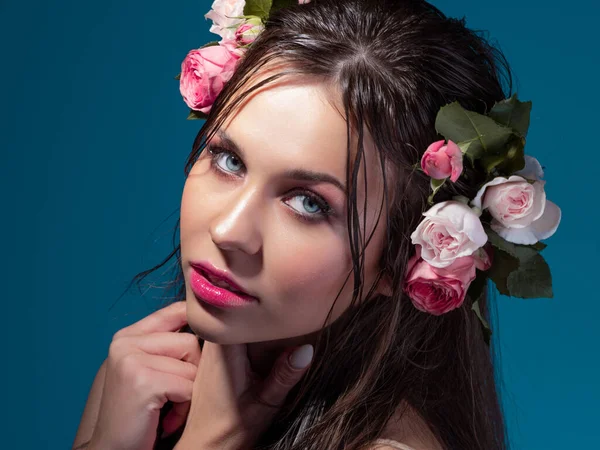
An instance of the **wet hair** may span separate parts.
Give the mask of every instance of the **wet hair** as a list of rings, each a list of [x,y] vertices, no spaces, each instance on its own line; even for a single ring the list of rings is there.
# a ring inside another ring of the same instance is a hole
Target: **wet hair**
[[[240,61],[233,77],[226,83],[199,132],[185,168],[186,177],[205,144],[250,93],[279,79],[314,77],[337,90],[348,126],[348,137],[355,132],[359,141],[353,149],[348,138],[348,231],[354,275],[354,296],[348,309],[334,323],[325,323],[316,343],[314,362],[305,377],[288,395],[288,400],[255,448],[286,450],[362,449],[379,437],[388,420],[406,404],[419,414],[445,449],[466,450],[500,450],[508,447],[498,392],[501,381],[495,377],[496,348],[485,345],[480,324],[467,297],[462,307],[438,317],[417,310],[401,289],[409,257],[415,252],[409,236],[421,220],[429,190],[429,178],[414,167],[429,144],[439,139],[434,126],[437,111],[446,104],[455,101],[470,110],[485,114],[496,102],[511,95],[512,80],[508,64],[501,52],[482,33],[467,28],[464,19],[447,18],[439,9],[422,0],[313,0],[308,4],[284,8],[271,13],[264,29]],[[359,225],[361,206],[357,204],[357,179],[364,160],[364,129],[372,136],[384,174],[386,221],[386,242],[380,262],[382,272],[392,281],[392,297],[367,292],[368,301],[359,301],[363,294],[363,249],[368,239]],[[472,198],[482,177],[465,165],[465,175],[455,184],[448,183],[436,198],[438,202],[458,194]],[[162,263],[135,276],[137,283],[175,257],[175,272],[170,288],[175,289],[175,300],[186,299],[179,244]],[[281,68],[255,84],[252,78],[277,64]],[[178,434],[158,442],[156,448],[172,448]],[[480,304],[484,318],[492,319],[486,294]]]

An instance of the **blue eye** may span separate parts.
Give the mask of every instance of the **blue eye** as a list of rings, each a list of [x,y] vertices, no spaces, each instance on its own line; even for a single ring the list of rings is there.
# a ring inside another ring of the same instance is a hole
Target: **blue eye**
[[[285,197],[284,202],[290,206],[295,211],[295,215],[302,220],[309,222],[316,222],[324,219],[333,214],[333,210],[325,200],[320,196],[311,191],[303,189],[296,189]],[[232,151],[213,145],[208,145],[207,150],[210,154],[210,158],[211,166],[223,176],[232,177],[238,177],[238,173],[244,169],[244,165],[241,159]]]
[[[215,152],[211,151],[212,155],[213,153],[214,162],[219,168],[227,172],[237,172],[241,170],[243,166],[242,162],[235,155],[230,152],[226,151]]]
[[[319,196],[309,191],[296,191],[286,197],[285,201],[296,213],[302,220],[316,222],[324,219],[333,214],[333,210],[326,201]]]
[[[320,211],[321,209],[319,205],[311,198],[309,197],[305,197],[303,201],[303,207],[310,213],[316,213]]]
[[[315,199],[309,196],[305,195],[296,195],[291,199],[299,199],[300,201],[289,202],[290,206],[302,213],[302,212],[307,213],[312,215],[321,213],[321,207]],[[295,203],[297,205],[292,206],[291,203]]]

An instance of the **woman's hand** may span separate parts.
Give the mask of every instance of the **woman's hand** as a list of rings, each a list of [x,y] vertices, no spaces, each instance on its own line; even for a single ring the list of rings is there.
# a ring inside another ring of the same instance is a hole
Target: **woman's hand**
[[[223,345],[205,342],[202,351],[202,359],[194,383],[190,410],[184,430],[175,450],[215,449],[226,450],[249,449],[254,445],[262,433],[267,429],[275,414],[282,405],[290,389],[301,379],[310,363],[313,355],[313,347],[309,345],[286,349],[278,358],[266,379],[260,379],[251,369],[247,355],[246,344]]]
[[[97,423],[91,438],[89,449],[108,450],[118,449],[141,450],[151,450],[155,442],[161,408],[168,401],[177,402],[163,421],[164,427],[172,431],[185,423],[192,396],[193,386],[201,356],[201,349],[196,336],[188,333],[177,333],[179,329],[187,323],[185,301],[180,301],[159,310],[128,327],[121,329],[114,335],[107,358],[105,380]]]

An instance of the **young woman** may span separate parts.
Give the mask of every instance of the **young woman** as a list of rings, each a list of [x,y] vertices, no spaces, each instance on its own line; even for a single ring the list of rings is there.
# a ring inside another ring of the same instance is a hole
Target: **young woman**
[[[185,60],[181,77],[182,94],[195,115],[208,118],[197,136],[186,169],[187,178],[181,202],[180,245],[158,266],[139,275],[137,281],[175,257],[177,270],[174,282],[179,300],[115,334],[108,356],[94,382],[74,444],[96,449],[314,449],[493,450],[507,447],[494,376],[493,352],[486,343],[482,320],[489,319],[485,288],[478,300],[465,293],[475,275],[490,267],[482,244],[469,235],[469,278],[460,283],[460,299],[439,289],[431,305],[406,285],[427,246],[414,235],[431,203],[432,172],[446,172],[447,180],[435,194],[434,204],[461,196],[474,200],[488,176],[477,164],[461,163],[451,151],[450,141],[442,149],[435,119],[441,108],[455,101],[467,111],[484,114],[511,94],[511,75],[503,55],[461,21],[449,18],[424,0],[315,0],[272,10],[264,24],[249,21],[230,41],[223,26],[221,43],[212,52],[228,50],[225,58],[210,60],[229,75],[206,81],[203,90],[191,93]],[[423,163],[426,148],[430,155],[445,150],[449,159]],[[239,7],[240,1],[218,2],[220,7]],[[200,58],[209,52],[190,54],[187,59]],[[550,236],[538,226],[532,233]],[[231,8],[228,19],[241,15]],[[554,210],[549,206],[540,221]]]

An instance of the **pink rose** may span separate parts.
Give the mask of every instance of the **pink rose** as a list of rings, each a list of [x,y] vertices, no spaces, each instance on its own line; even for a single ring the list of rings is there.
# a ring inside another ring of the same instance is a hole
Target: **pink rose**
[[[477,214],[467,205],[458,201],[445,201],[434,205],[423,214],[425,218],[411,235],[412,244],[421,246],[422,258],[433,266],[440,268],[449,266],[458,258],[471,255],[486,243],[488,238]]]
[[[426,174],[435,179],[444,179],[450,177],[451,182],[456,182],[463,170],[463,155],[461,149],[451,140],[444,146],[444,140],[439,140],[429,145],[424,154],[421,161],[421,168]]]
[[[236,42],[240,45],[246,45],[251,44],[262,31],[263,31],[264,27],[260,18],[250,18],[236,30],[235,35]]]
[[[205,113],[209,112],[216,98],[223,88],[225,82],[229,80],[233,74],[239,56],[231,52],[224,46],[216,45],[190,51],[182,63],[180,81],[180,92],[187,105],[192,109]]]
[[[213,21],[213,24],[208,31],[219,35],[226,41],[234,39],[235,27],[241,23],[244,19],[234,18],[242,16],[245,5],[245,0],[215,0],[212,5],[211,9],[204,17]]]
[[[403,288],[417,309],[435,315],[440,315],[457,308],[463,304],[468,289],[476,274],[476,262],[473,256],[458,257],[450,266],[443,268],[437,268],[429,264],[421,258],[418,246],[417,253],[409,260],[406,277]]]
[[[538,179],[544,174],[539,163],[534,158],[526,157],[526,167],[516,175],[512,175],[508,178],[498,176],[481,187],[471,204],[481,210],[488,209],[493,219],[490,227],[506,240],[513,243],[530,245],[553,235],[561,221],[561,211],[559,207],[546,199],[544,187],[545,181]],[[534,183],[529,183],[521,174],[529,177]]]
[[[237,58],[243,56],[246,50],[245,48],[239,46],[238,42],[235,36],[231,39],[226,39],[228,40],[223,39],[219,41],[219,45],[224,47]]]

